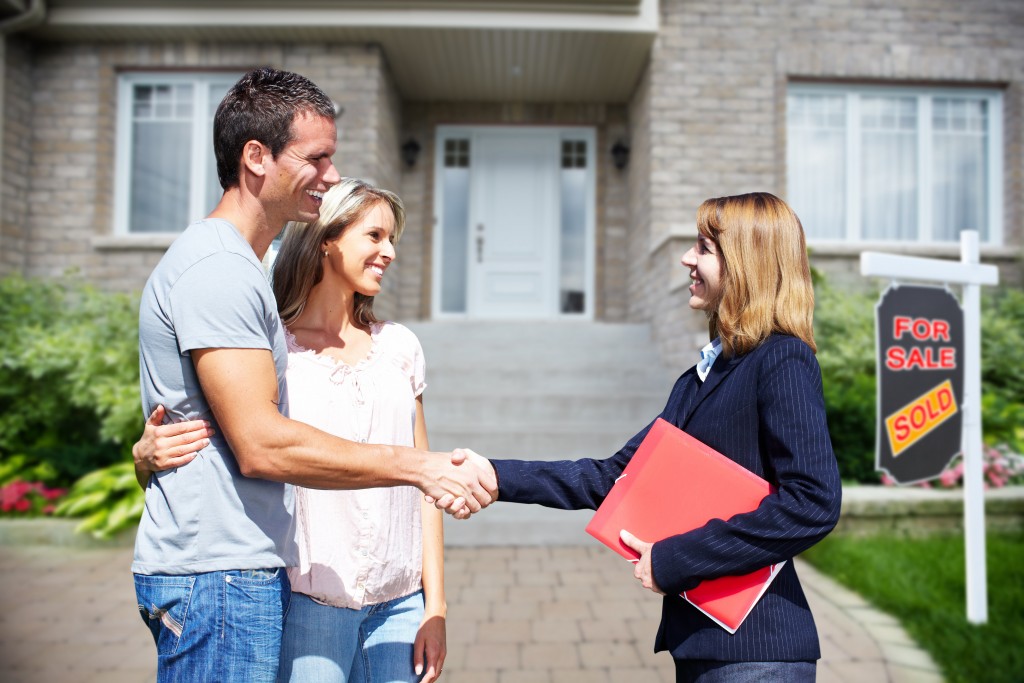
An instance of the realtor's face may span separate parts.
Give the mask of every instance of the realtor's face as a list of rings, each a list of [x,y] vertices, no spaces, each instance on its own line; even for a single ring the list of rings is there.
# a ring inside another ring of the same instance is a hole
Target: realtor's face
[[[701,234],[694,245],[683,256],[681,260],[682,265],[689,269],[692,282],[689,288],[690,293],[689,306],[694,310],[713,311],[721,297],[721,281],[722,267],[721,256],[718,245]]]

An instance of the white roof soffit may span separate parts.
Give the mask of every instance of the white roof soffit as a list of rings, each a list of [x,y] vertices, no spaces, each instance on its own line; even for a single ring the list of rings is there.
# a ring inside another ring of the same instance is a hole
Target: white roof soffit
[[[659,0],[375,0],[297,0],[287,3],[276,0],[49,0],[46,22],[31,33],[38,39],[86,41],[291,42],[327,41],[336,43],[381,44],[402,97],[412,101],[547,102],[620,103],[628,101],[641,74],[659,27]]]

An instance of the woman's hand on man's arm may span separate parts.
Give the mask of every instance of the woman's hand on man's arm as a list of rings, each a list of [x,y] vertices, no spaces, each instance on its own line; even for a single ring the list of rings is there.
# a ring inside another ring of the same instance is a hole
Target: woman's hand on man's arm
[[[200,420],[162,424],[165,416],[165,407],[157,405],[147,420],[142,438],[131,447],[137,479],[144,489],[152,473],[182,466],[192,461],[201,449],[209,445],[209,438],[215,433],[208,421]]]

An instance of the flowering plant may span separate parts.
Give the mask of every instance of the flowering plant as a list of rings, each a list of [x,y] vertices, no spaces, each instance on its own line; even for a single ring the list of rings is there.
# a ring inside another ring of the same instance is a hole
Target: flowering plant
[[[985,488],[999,488],[1009,485],[1024,484],[1024,456],[1013,452],[1007,444],[1000,444],[993,446],[983,446],[983,476]],[[961,487],[963,483],[964,467],[962,455],[958,455],[934,482],[930,481],[920,482],[914,485],[923,488],[939,488],[948,489]],[[889,475],[881,474],[881,480],[884,485],[891,486],[896,483]]]
[[[0,515],[7,516],[29,516],[48,515],[52,514],[56,506],[55,501],[66,493],[66,489],[50,488],[41,482],[28,482],[16,480],[8,483],[0,488]]]

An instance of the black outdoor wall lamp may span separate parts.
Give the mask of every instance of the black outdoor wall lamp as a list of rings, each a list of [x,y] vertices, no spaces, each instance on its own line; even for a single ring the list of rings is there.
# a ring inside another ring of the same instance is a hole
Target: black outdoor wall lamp
[[[406,165],[410,168],[414,166],[418,158],[421,146],[415,139],[409,138],[401,147],[402,158]]]
[[[618,140],[611,148],[611,154],[614,166],[620,170],[624,169],[628,164],[630,153],[630,147],[621,140]]]

